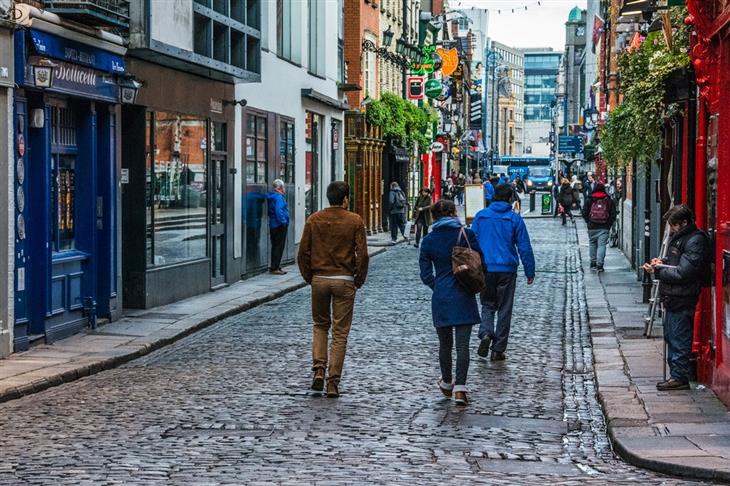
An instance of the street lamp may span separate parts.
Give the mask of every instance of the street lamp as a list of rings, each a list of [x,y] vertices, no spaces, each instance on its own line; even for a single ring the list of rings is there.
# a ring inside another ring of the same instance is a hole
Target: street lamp
[[[33,82],[34,86],[38,88],[50,88],[53,86],[53,82],[56,65],[47,58],[42,58],[31,65]]]
[[[120,85],[119,102],[125,104],[134,104],[139,90],[142,86],[142,84],[133,78],[129,77],[121,80],[119,84]]]
[[[407,47],[404,40],[400,39],[397,41],[396,48],[396,52],[401,56],[405,55]]]
[[[392,43],[394,37],[394,33],[392,30],[390,25],[389,25],[386,31],[383,32],[383,45],[387,47],[390,47]]]

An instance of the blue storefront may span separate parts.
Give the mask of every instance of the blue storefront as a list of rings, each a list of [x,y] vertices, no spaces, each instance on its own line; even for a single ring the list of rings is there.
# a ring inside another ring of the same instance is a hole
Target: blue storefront
[[[125,76],[124,51],[122,45],[56,26],[45,31],[40,29],[45,23],[15,32],[16,91],[14,121],[14,148],[16,212],[15,239],[15,351],[25,350],[35,339],[50,342],[66,337],[84,328],[96,318],[114,317],[121,312],[121,300],[117,298],[118,278],[118,224],[119,82]]]

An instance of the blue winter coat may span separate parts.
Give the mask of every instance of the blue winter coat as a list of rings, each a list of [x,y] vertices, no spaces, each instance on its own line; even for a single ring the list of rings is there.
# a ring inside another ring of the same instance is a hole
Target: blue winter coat
[[[516,273],[521,259],[524,267],[525,275],[529,278],[535,277],[535,260],[527,228],[521,216],[513,211],[511,204],[501,201],[494,202],[488,207],[477,212],[472,223],[472,229],[475,233],[482,251],[487,271],[494,272]]]
[[[490,181],[486,181],[484,184],[485,198],[488,201],[492,201],[494,196],[495,190],[493,185]]]
[[[272,229],[287,225],[289,224],[289,216],[288,205],[285,196],[280,193],[275,191],[272,191],[267,194],[269,225]]]
[[[421,281],[433,290],[432,299],[432,311],[433,323],[436,328],[463,325],[472,325],[480,322],[480,316],[475,295],[465,291],[455,279],[452,270],[452,250],[456,243],[460,232],[459,227],[453,224],[440,224],[438,220],[434,225],[432,231],[422,240],[419,260]],[[482,254],[474,233],[470,229],[465,229],[466,234],[473,249]],[[459,246],[468,246],[462,237]]]

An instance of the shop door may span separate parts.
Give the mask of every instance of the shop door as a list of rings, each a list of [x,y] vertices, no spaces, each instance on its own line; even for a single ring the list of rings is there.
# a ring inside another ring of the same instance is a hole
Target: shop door
[[[311,112],[307,112],[306,120],[305,139],[305,182],[304,186],[305,194],[305,216],[307,219],[310,215],[319,210],[319,183],[318,183],[321,152],[321,136],[322,116]]]
[[[213,155],[209,172],[209,222],[211,270],[211,288],[225,283],[226,249],[225,239],[226,231],[225,221],[226,187],[225,175],[227,168],[226,157]]]

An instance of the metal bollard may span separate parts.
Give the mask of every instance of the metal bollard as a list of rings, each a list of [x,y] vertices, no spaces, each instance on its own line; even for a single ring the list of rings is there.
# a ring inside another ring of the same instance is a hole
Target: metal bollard
[[[95,299],[92,297],[85,297],[83,307],[83,313],[87,318],[88,322],[88,326],[92,329],[96,329],[96,307],[97,305]]]
[[[534,212],[535,211],[535,207],[536,201],[535,203],[536,198],[536,194],[534,190],[533,192],[530,193],[530,201],[529,205],[530,209],[530,212]]]

